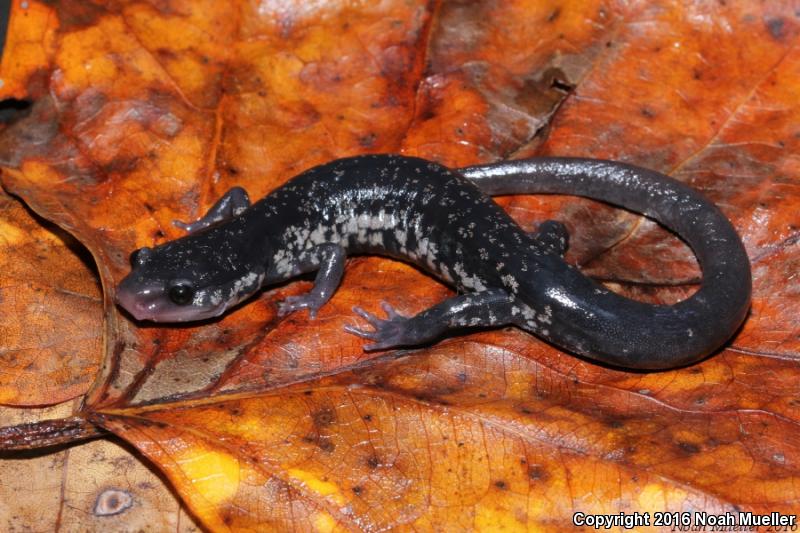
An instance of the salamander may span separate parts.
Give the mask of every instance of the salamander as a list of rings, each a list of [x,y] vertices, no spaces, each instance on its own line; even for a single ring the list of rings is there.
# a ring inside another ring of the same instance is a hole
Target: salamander
[[[658,172],[618,162],[577,158],[542,157],[452,169],[424,159],[382,153],[343,158],[306,170],[252,205],[245,190],[235,186],[195,223],[175,222],[189,233],[159,246],[140,248],[131,254],[131,271],[116,287],[116,301],[136,319],[163,322],[185,322],[216,317],[266,287],[306,273],[316,272],[313,288],[306,294],[291,296],[279,304],[279,314],[308,309],[311,318],[335,293],[345,270],[346,257],[353,254],[377,254],[409,262],[456,288],[458,294],[413,316],[405,316],[383,301],[384,319],[357,306],[354,310],[368,325],[344,327],[347,332],[369,340],[365,351],[417,346],[437,340],[448,332],[469,328],[514,325],[574,354],[616,367],[655,370],[692,364],[716,350],[737,331],[748,312],[751,294],[751,270],[743,244],[729,221],[713,203],[691,188]],[[589,278],[563,259],[569,237],[563,223],[546,221],[533,233],[521,229],[490,196],[535,193],[552,193],[583,196],[612,204],[649,216],[681,237],[693,250],[704,274],[700,288],[688,298],[673,305],[648,304],[621,296]]]

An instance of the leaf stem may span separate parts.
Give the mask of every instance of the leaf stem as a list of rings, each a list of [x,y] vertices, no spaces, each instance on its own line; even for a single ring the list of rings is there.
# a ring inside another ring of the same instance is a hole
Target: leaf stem
[[[29,450],[90,439],[106,435],[107,431],[90,422],[80,415],[66,418],[52,419],[0,428],[0,451]]]

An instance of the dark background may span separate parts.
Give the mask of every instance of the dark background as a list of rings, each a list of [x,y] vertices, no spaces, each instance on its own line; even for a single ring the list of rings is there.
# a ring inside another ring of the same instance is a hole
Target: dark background
[[[9,15],[11,3],[11,0],[0,0],[0,59],[2,56],[2,54],[5,43]]]

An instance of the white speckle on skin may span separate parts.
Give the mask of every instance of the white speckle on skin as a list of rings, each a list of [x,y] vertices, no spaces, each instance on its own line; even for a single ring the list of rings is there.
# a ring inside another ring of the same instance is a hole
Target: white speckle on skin
[[[313,243],[318,245],[327,242],[325,238],[325,232],[327,228],[320,223],[314,231],[312,231],[308,237],[308,240]]]
[[[419,257],[426,257],[428,254],[428,247],[429,239],[424,237],[419,239],[416,252]]]
[[[358,230],[357,219],[352,217],[345,221],[343,228],[343,233],[350,235],[356,234]]]
[[[249,272],[244,276],[234,282],[233,290],[234,294],[239,295],[241,294],[244,288],[248,288],[254,285],[259,276],[256,272]]]
[[[460,282],[464,287],[473,289],[477,292],[486,290],[486,287],[481,279],[476,276],[468,276],[461,263],[455,263],[453,266],[453,270],[458,277]]]
[[[383,241],[383,233],[381,232],[376,232],[369,235],[369,243],[374,246],[383,246],[384,242]]]
[[[533,321],[535,318],[535,312],[531,308],[526,305],[522,309],[522,314],[525,319],[529,321]]]
[[[365,228],[370,228],[371,226],[372,217],[367,213],[360,213],[357,218],[357,227],[360,229]]]
[[[449,282],[452,282],[453,280],[452,276],[449,269],[446,265],[442,264],[439,265],[439,270],[443,278]]]
[[[503,275],[501,279],[505,285],[510,288],[512,292],[517,292],[519,286],[514,276],[510,274]]]
[[[287,274],[291,272],[294,259],[292,255],[287,251],[281,248],[273,257],[273,263],[275,266],[276,271],[280,274]]]
[[[210,296],[210,301],[214,306],[219,305],[222,301],[222,292],[220,289],[216,289]]]
[[[308,228],[303,228],[295,231],[295,242],[297,249],[303,249],[309,241],[311,232]]]

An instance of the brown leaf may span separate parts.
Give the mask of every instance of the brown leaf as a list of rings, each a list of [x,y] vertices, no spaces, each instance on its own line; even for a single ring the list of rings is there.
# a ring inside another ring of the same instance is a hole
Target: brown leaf
[[[62,449],[47,454],[25,453],[1,453],[0,469],[0,523],[5,531],[132,531],[150,530],[188,533],[200,531],[199,527],[164,485],[159,473],[140,460],[131,456],[129,446],[119,442],[96,440],[83,445]],[[77,402],[39,410],[27,410],[0,408],[0,425],[29,423],[41,418],[53,418],[70,415]]]
[[[48,405],[62,402],[85,393],[97,373],[101,356],[102,315],[100,290],[92,268],[86,263],[85,252],[73,238],[27,211],[21,203],[0,191],[0,301],[2,320],[0,327],[0,403],[10,405]]]
[[[29,116],[10,127],[0,140],[5,186],[80,238],[92,252],[106,288],[127,273],[126,256],[132,249],[178,237],[171,220],[194,218],[234,183],[259,196],[305,168],[339,156],[368,151],[404,151],[456,165],[536,154],[582,155],[625,160],[667,172],[706,192],[729,215],[743,236],[754,265],[755,298],[750,319],[729,348],[693,367],[649,375],[592,366],[511,328],[454,338],[414,353],[363,354],[360,341],[342,331],[356,302],[373,310],[382,298],[412,314],[447,296],[445,287],[405,265],[377,258],[351,260],[341,289],[313,322],[302,312],[279,321],[274,302],[309,288],[305,282],[275,288],[217,321],[175,328],[134,324],[108,303],[106,361],[82,415],[122,436],[158,465],[203,524],[218,531],[264,527],[308,529],[475,529],[568,528],[573,513],[635,511],[796,512],[798,471],[797,312],[800,296],[790,281],[797,272],[797,149],[798,21],[790,3],[564,2],[397,2],[352,6],[346,3],[236,5],[236,18],[216,3],[31,6],[32,20],[21,23],[24,8],[15,6],[12,35],[52,35],[47,39],[10,39],[39,66],[6,70],[19,77],[1,94],[37,100]],[[524,228],[550,217],[566,221],[573,237],[569,258],[624,293],[655,302],[673,302],[689,294],[700,276],[690,251],[655,225],[625,212],[573,197],[514,197],[501,200]]]

